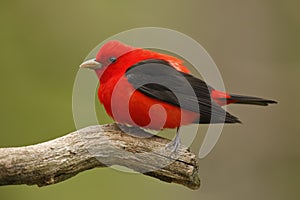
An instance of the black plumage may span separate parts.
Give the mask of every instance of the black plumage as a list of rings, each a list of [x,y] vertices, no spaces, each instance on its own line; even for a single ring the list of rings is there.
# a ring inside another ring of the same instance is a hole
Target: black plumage
[[[203,81],[191,75],[179,71],[172,67],[167,61],[155,59],[150,59],[135,64],[126,71],[125,75],[129,83],[131,83],[135,89],[147,96],[156,99],[193,112],[200,113],[200,119],[194,122],[197,123],[239,123],[238,118],[225,111],[225,110],[211,99],[210,92],[214,89]]]

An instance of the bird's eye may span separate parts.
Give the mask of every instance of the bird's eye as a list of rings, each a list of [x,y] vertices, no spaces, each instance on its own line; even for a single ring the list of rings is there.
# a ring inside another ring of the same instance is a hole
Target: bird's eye
[[[114,62],[118,59],[115,57],[110,57],[109,60],[112,64]]]

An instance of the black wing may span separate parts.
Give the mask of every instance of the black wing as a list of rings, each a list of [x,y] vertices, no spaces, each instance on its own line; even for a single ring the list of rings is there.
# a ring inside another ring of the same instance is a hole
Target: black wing
[[[191,75],[180,72],[175,69],[167,62],[163,60],[150,59],[138,63],[134,65],[127,70],[125,75],[130,83],[132,84],[135,89],[148,96],[184,109],[198,113],[201,113],[200,119],[194,123],[236,123],[241,122],[235,117],[228,113],[211,99],[210,92],[213,88],[209,86],[203,81]]]

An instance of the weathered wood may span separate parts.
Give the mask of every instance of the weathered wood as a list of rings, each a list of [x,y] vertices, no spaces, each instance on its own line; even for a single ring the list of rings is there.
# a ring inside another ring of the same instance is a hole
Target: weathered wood
[[[172,182],[184,185],[192,189],[197,189],[200,185],[200,181],[198,175],[198,166],[195,155],[190,152],[186,147],[180,146],[176,157],[172,156],[165,150],[165,146],[170,140],[156,136],[148,138],[139,138],[131,136],[123,132],[114,124],[91,126],[50,141],[30,146],[9,148],[0,148],[0,185],[13,185],[22,184],[43,186],[57,183],[67,179],[83,171],[97,167],[103,167],[115,165],[120,165],[167,182]]]

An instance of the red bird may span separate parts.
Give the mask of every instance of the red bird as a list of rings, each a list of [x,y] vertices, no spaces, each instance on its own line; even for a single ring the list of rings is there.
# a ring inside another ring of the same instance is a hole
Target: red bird
[[[86,61],[79,66],[83,68],[89,68],[95,70],[100,82],[98,93],[99,100],[103,104],[108,115],[120,124],[127,125],[149,129],[160,130],[166,128],[178,128],[183,125],[198,123],[240,123],[239,119],[225,111],[221,106],[233,103],[242,104],[249,104],[265,106],[272,103],[276,103],[275,101],[254,97],[230,94],[216,90],[201,80],[191,75],[189,70],[184,65],[182,60],[172,56],[126,45],[118,41],[109,41],[103,45],[97,54],[96,58]],[[178,146],[179,143],[178,130],[174,144]]]

